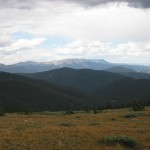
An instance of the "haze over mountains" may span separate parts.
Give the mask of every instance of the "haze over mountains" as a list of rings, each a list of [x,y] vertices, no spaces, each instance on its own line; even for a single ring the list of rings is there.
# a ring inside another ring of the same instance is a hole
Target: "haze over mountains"
[[[150,79],[150,74],[143,71],[144,72],[140,71],[142,72],[138,72],[132,69],[120,66],[115,66],[117,67],[113,67],[109,69],[104,70],[106,71],[119,74],[121,75],[135,79]]]
[[[65,60],[60,60],[48,62],[34,62],[30,61],[26,62],[21,62],[16,64],[8,65],[0,64],[0,71],[3,71],[13,73],[30,73],[41,72],[55,69],[59,68],[66,67],[77,69],[86,69],[103,70],[110,69],[110,68],[119,66],[123,67],[140,72],[147,72],[147,74],[150,70],[150,66],[137,65],[119,64],[111,63],[102,59],[63,59]]]

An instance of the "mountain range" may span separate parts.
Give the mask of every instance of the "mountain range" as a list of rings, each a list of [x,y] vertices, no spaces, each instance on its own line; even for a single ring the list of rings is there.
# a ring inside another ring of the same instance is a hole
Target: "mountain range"
[[[103,104],[107,102],[115,104],[115,105],[128,104],[132,101],[136,100],[140,100],[149,101],[148,97],[150,96],[150,75],[148,74],[141,73],[135,72],[131,72],[130,73],[131,69],[128,70],[124,68],[119,67],[122,71],[116,73],[112,72],[104,71],[100,70],[82,69],[62,68],[44,72],[28,74],[21,74],[23,75],[30,78],[43,80],[52,83],[61,85],[66,86],[74,87],[86,92],[91,93],[97,97],[97,99],[100,99]],[[118,70],[114,69],[116,70],[114,71],[120,71]],[[124,69],[126,70],[124,72],[123,69]]]
[[[140,72],[144,72],[149,73],[150,71],[150,66],[136,65],[121,64],[111,63],[105,60],[101,59],[65,59],[63,60],[59,60],[48,62],[32,62],[32,61],[16,63],[17,64],[8,65],[0,64],[0,71],[8,72],[13,73],[30,73],[41,72],[55,69],[59,68],[66,67],[77,69],[86,69],[101,70],[112,69],[110,68],[119,66],[134,70]]]
[[[150,66],[137,66],[120,64],[116,64],[110,63],[104,60],[96,60],[74,59],[68,59],[70,60],[55,61],[48,63],[24,62],[12,65],[6,65],[0,64],[0,69],[6,72],[0,72],[0,107],[4,107],[7,112],[11,112],[24,111],[30,108],[33,111],[41,111],[48,110],[52,111],[65,110],[68,108],[77,109],[82,109],[86,107],[97,107],[101,105],[106,106],[109,102],[109,105],[113,106],[130,105],[134,100],[144,103],[148,104],[150,101],[150,74],[142,72],[145,70],[149,70]]]

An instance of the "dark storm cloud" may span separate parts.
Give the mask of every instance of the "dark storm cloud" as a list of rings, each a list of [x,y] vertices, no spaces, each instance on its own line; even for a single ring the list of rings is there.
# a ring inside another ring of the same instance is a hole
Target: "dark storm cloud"
[[[54,2],[66,2],[70,3],[71,2],[80,4],[91,7],[99,5],[103,5],[104,4],[116,2],[120,3],[123,2],[127,2],[128,4],[128,6],[138,8],[143,8],[145,9],[150,8],[150,0],[0,0],[0,8],[12,8],[27,9],[31,9],[35,7],[37,7],[35,6],[41,2],[47,2],[45,3]]]
[[[67,0],[65,1],[70,1],[83,4],[89,6],[94,6],[108,3],[113,2],[111,3],[116,2],[120,3],[123,2],[127,2],[130,7],[141,8],[150,8],[150,0]]]
[[[139,8],[137,7],[141,8],[139,7],[144,8],[150,8],[150,0],[128,0],[128,2],[129,6],[134,7],[136,7]]]

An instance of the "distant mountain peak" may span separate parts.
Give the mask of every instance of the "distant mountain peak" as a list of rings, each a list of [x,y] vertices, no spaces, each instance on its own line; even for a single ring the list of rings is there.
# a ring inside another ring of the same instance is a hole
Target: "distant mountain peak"
[[[42,62],[45,64],[52,64],[56,65],[67,64],[73,64],[84,63],[88,62],[99,63],[107,64],[110,63],[103,59],[85,59],[75,58],[71,58],[73,59],[68,59],[56,60],[48,62]]]
[[[41,72],[55,69],[60,68],[66,67],[76,69],[88,69],[99,70],[103,70],[118,73],[118,72],[123,73],[134,72],[138,71],[139,72],[143,72],[141,71],[146,70],[148,73],[150,70],[150,66],[131,65],[125,64],[117,64],[109,62],[103,59],[87,59],[73,58],[71,59],[55,60],[48,62],[37,62],[31,61],[21,62],[14,64],[8,65],[4,65],[0,64],[0,71],[15,73],[30,73]],[[111,67],[115,67],[113,68]],[[112,69],[112,71],[110,70]],[[134,71],[135,69],[136,71]]]
[[[90,61],[98,63],[104,63],[107,64],[111,62],[109,62],[104,59],[90,59]]]
[[[38,62],[30,61],[24,61],[26,62],[21,62],[14,64],[20,66],[27,65],[31,65],[40,64]]]

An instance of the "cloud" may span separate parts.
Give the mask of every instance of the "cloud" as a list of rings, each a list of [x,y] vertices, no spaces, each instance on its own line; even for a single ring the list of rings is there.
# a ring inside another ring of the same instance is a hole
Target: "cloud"
[[[150,27],[150,10],[144,11],[140,9],[131,8],[123,4],[118,7],[115,5],[111,5],[104,7],[93,7],[90,9],[85,8],[80,5],[76,5],[77,2],[80,3],[78,0],[73,1],[76,3],[62,3],[62,1],[68,1],[66,0],[56,1],[50,0],[14,0],[6,0],[4,1],[0,0],[1,5],[0,7],[9,7],[7,8],[0,9],[0,38],[1,39],[0,45],[3,45],[3,42],[10,44],[9,43],[11,39],[11,34],[18,32],[25,32],[35,36],[36,37],[40,37],[59,36],[75,40],[79,39],[92,41],[96,40],[107,41],[115,41],[119,40],[124,41],[134,41],[145,40],[149,39]],[[16,8],[27,5],[29,5],[35,9],[18,9]],[[95,3],[99,4],[100,3],[109,2],[105,0],[101,1],[96,0]],[[88,1],[82,0],[81,3],[91,3],[95,0]],[[13,7],[16,9],[11,9]]]
[[[44,62],[48,61],[64,59],[69,58],[75,58],[96,59],[105,59],[111,62],[115,62],[122,63],[120,62],[135,63],[149,63],[150,49],[150,41],[139,42],[135,43],[136,42],[130,42],[114,46],[113,43],[106,43],[99,41],[93,41],[89,42],[80,40],[75,41],[66,45],[62,47],[58,47],[58,46],[50,50],[48,49],[43,49],[36,46],[44,40],[40,39],[36,39],[34,40],[29,41],[27,40],[17,41],[7,48],[5,46],[5,51],[1,49],[0,52],[0,56],[1,58],[0,63],[10,64],[22,61],[30,61],[28,60]],[[18,47],[16,48],[13,47]]]
[[[2,47],[0,47],[0,63],[9,64],[10,64],[22,61],[35,60],[41,59],[46,55],[42,54],[44,53],[44,50],[41,50],[37,48],[38,46],[39,45],[43,43],[46,39],[44,38],[35,38],[33,39],[21,39],[13,40],[8,44],[10,45],[5,45]]]
[[[123,3],[123,2],[128,4],[130,7],[141,8],[150,8],[150,1],[148,0],[72,0],[70,1],[75,2],[83,4],[89,6],[93,6],[102,5],[104,4],[117,2],[118,3]],[[69,1],[71,0],[67,0],[65,1]]]
[[[100,41],[84,42],[80,40],[75,41],[75,42],[67,44],[65,47],[61,48],[62,47],[54,49],[52,53],[55,58],[56,59],[75,58],[86,58],[90,59],[93,58],[100,59],[98,58],[103,58],[107,60],[114,61],[114,60],[117,62],[128,61],[128,63],[134,63],[139,61],[142,62],[149,62],[150,50],[150,41],[140,42],[136,43],[134,42],[130,42],[123,44],[119,44],[115,46],[114,47],[112,43],[104,43]]]
[[[6,46],[0,47],[0,53],[7,54],[7,55],[9,54],[13,54],[17,52],[22,50],[29,49],[33,48],[41,44],[45,39],[43,38],[38,38],[34,39],[30,39],[32,40],[24,39],[19,39],[15,41],[12,42],[12,44],[11,42],[9,46]]]
[[[128,62],[128,60],[138,62],[148,62],[150,57],[150,49],[147,42],[150,38],[150,10],[136,9],[139,8],[149,8],[149,1],[139,0],[122,0],[118,1],[106,0],[38,0],[0,0],[0,59],[0,63],[14,63],[14,62],[31,60],[40,61],[50,61],[50,60],[76,57],[81,58],[102,58],[118,62],[124,61]],[[56,48],[52,49],[45,40],[45,42],[48,45],[44,47],[44,40],[49,38],[52,39],[55,37],[61,37],[64,39],[68,39],[69,43],[65,47],[56,42]],[[14,36],[15,33],[27,33],[27,35],[31,35],[31,39],[24,39],[21,34],[17,40]]]
[[[27,1],[21,0],[7,0],[3,1],[5,0],[0,0],[0,7],[3,8],[12,8],[27,9],[31,9],[33,7],[34,1],[30,0],[32,1],[25,0]]]
[[[12,8],[27,9],[31,9],[36,7],[37,5],[46,3],[50,3],[58,1],[60,3],[66,2],[68,3],[72,2],[73,3],[82,4],[82,5],[91,7],[99,5],[103,5],[109,3],[116,3],[117,1],[118,5],[120,3],[126,3],[129,5],[127,6],[138,8],[150,8],[150,1],[148,0],[24,0],[26,1],[22,0],[4,0],[6,1],[1,0],[0,3],[0,7],[7,8]]]

